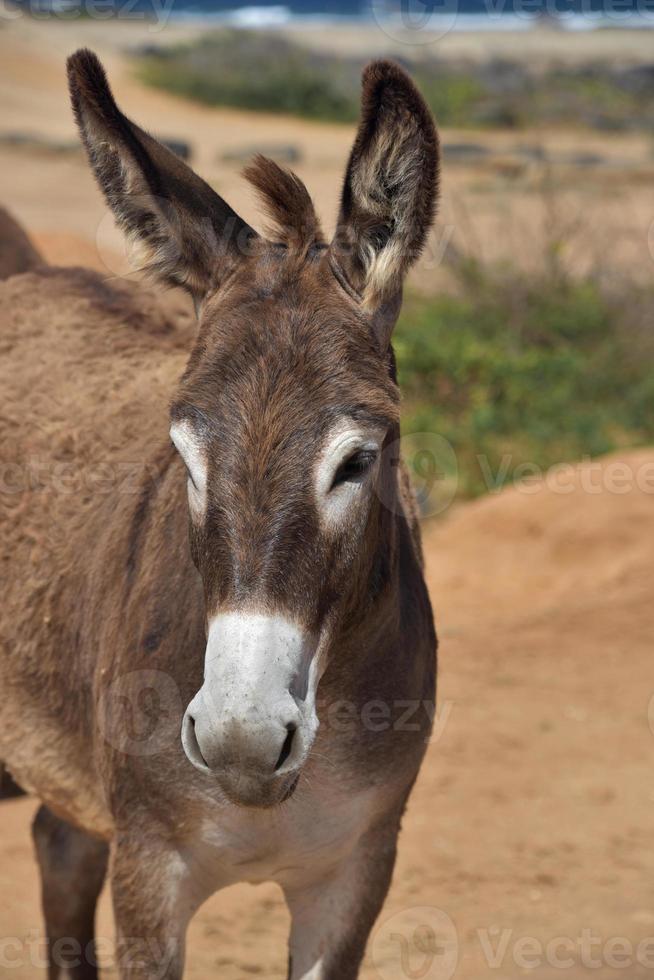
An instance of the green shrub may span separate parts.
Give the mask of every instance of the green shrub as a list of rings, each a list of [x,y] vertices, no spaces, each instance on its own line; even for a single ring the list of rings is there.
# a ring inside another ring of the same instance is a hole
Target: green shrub
[[[140,77],[147,83],[211,105],[225,105],[325,119],[354,121],[358,113],[358,72],[353,66],[350,73],[333,71],[333,58],[320,56],[273,35],[269,36],[240,31],[226,31],[211,35],[195,43],[158,50],[142,59],[139,68]]]
[[[427,52],[410,68],[441,125],[461,127],[498,126],[518,128],[545,122],[603,127],[607,129],[637,128],[654,129],[654,76],[647,70],[610,64],[555,66],[537,75],[526,64],[504,60],[477,64],[441,59]],[[360,71],[366,59],[318,52],[291,41],[274,32],[224,30],[212,32],[198,41],[167,47],[148,48],[139,55],[137,70],[144,82],[211,105],[227,105],[266,111],[289,113],[312,118],[348,122],[357,119],[359,108]]]
[[[654,439],[654,373],[651,355],[651,329],[631,329],[624,323],[626,303],[634,301],[634,296],[609,296],[593,281],[574,282],[565,278],[533,277],[483,269],[473,264],[462,269],[460,295],[429,299],[409,295],[397,328],[395,344],[405,403],[404,432],[435,432],[449,440],[456,454],[459,468],[459,492],[466,497],[487,491],[489,471],[500,484],[512,478],[516,465],[531,462],[543,470],[555,463],[606,452],[621,446],[640,444]],[[640,297],[645,318],[654,303],[654,293]],[[510,464],[504,473],[502,464],[510,455]]]

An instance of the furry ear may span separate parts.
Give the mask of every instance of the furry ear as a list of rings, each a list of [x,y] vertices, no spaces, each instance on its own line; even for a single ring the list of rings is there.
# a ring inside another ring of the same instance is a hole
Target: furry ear
[[[434,121],[424,100],[406,73],[396,63],[377,61],[370,64],[363,72],[361,121],[346,170],[336,235],[331,247],[334,260],[373,315],[378,311],[383,322],[380,332],[390,334],[399,305],[403,279],[409,267],[418,258],[433,220],[437,200],[439,176],[439,143]]]
[[[323,244],[323,234],[310,196],[303,182],[293,173],[280,167],[272,160],[257,153],[250,165],[244,169],[243,174],[258,193],[264,208],[272,224],[270,231],[273,238],[278,239],[301,251],[305,251],[309,247]]]
[[[199,301],[217,283],[225,270],[225,262],[246,251],[255,233],[214,191],[174,154],[124,116],[115,103],[101,63],[91,51],[81,49],[69,58],[67,66],[71,100],[78,125],[95,176],[119,225],[138,248],[141,267],[167,283],[184,287]]]

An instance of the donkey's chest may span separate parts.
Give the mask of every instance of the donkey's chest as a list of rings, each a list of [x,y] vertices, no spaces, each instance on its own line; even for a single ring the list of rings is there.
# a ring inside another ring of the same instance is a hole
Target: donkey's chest
[[[280,885],[295,884],[339,863],[348,853],[379,811],[381,802],[377,793],[365,792],[353,794],[330,787],[323,788],[320,792],[300,787],[297,794],[286,805],[267,811],[248,811],[230,806],[203,819],[197,840],[193,848],[198,862],[220,883],[277,881]]]

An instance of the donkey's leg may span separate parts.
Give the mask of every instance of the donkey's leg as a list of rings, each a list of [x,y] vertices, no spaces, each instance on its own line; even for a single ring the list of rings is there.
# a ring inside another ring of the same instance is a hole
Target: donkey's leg
[[[108,856],[108,845],[92,837],[55,816],[46,806],[41,806],[36,815],[32,830],[42,881],[42,901],[48,944],[48,980],[55,980],[63,975],[78,980],[94,980],[98,977],[94,941],[94,923],[96,903],[104,881]]]
[[[292,919],[289,947],[289,980],[356,980],[363,957],[368,936],[381,909],[390,884],[395,859],[398,822],[396,817],[391,822],[370,832],[361,839],[351,854],[326,878],[298,888],[286,888],[285,893]]]
[[[183,974],[186,930],[190,919],[199,906],[212,891],[194,885],[188,863],[171,843],[146,832],[142,835],[132,829],[128,836],[120,835],[116,838],[112,857],[111,880],[117,938],[117,963],[120,980],[180,980]]]

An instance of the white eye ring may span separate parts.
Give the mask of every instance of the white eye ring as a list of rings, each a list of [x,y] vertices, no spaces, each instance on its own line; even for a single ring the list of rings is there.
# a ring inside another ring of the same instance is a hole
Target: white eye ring
[[[170,431],[170,437],[185,464],[188,473],[187,490],[190,511],[193,518],[198,521],[206,513],[207,493],[207,467],[206,456],[203,445],[192,426],[188,421],[183,420],[172,424]]]
[[[364,491],[370,476],[379,464],[383,431],[374,429],[356,427],[349,421],[345,424],[341,423],[332,433],[317,461],[315,472],[315,489],[317,504],[322,520],[329,525],[336,525],[344,519],[347,513],[356,502],[365,499]],[[339,478],[339,472],[343,472],[349,461],[360,455],[366,463],[358,473],[353,472],[350,477]]]

